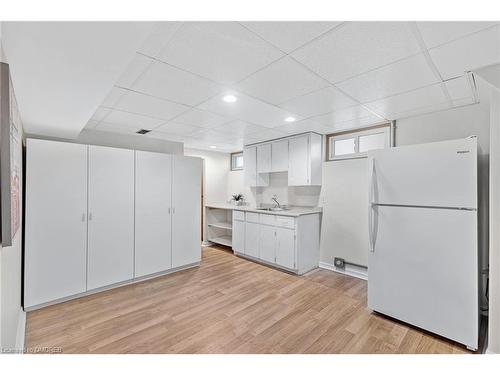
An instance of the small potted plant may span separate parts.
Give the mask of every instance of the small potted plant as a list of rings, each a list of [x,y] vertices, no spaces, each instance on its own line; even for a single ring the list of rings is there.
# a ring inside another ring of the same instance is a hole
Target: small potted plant
[[[236,194],[234,194],[232,195],[232,199],[235,203],[235,205],[240,206],[244,204],[244,196],[240,193]]]

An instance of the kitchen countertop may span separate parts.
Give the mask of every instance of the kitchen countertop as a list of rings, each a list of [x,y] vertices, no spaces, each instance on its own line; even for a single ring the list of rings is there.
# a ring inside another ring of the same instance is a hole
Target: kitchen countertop
[[[211,208],[215,208],[240,211],[260,213],[263,214],[269,214],[283,216],[287,216],[296,217],[304,215],[315,214],[323,212],[321,207],[310,207],[290,206],[288,209],[279,211],[272,211],[260,210],[255,207],[249,206],[238,206],[226,203],[221,203],[219,204],[206,204],[205,207]]]

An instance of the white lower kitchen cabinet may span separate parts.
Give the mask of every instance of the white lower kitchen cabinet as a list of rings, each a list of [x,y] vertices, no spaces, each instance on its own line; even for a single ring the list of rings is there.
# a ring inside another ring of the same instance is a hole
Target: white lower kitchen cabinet
[[[172,224],[171,208],[172,204],[172,156],[168,154],[140,151],[136,151],[136,171],[135,186],[136,190],[135,209],[135,277],[140,277],[164,271],[172,268],[171,228]]]
[[[291,269],[295,269],[296,263],[296,251],[295,230],[293,229],[277,227],[276,230],[276,244],[275,248],[276,260],[276,264],[283,267]]]
[[[237,255],[280,268],[299,274],[303,274],[317,267],[319,262],[319,247],[321,214],[316,212],[293,217],[266,213],[262,214],[234,210],[233,215],[233,251]],[[234,230],[236,225],[240,225],[239,230]],[[244,243],[244,248],[240,247]],[[237,221],[234,217],[238,217]]]
[[[276,229],[278,229],[273,226],[265,225],[260,225],[260,233],[259,237],[260,241],[259,247],[260,245],[260,259],[266,262],[272,263],[276,263]]]
[[[201,259],[201,193],[202,159],[130,150],[33,139],[26,139],[26,197],[24,309],[30,310],[169,272],[198,265]]]
[[[259,258],[259,247],[260,239],[259,241],[260,231],[260,224],[253,222],[245,222],[245,238],[244,242],[245,244],[244,254],[255,258]],[[234,232],[233,235],[234,237]]]

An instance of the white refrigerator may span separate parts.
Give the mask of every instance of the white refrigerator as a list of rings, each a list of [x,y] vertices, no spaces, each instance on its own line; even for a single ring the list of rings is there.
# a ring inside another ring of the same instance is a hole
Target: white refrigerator
[[[477,350],[479,318],[478,287],[477,141],[475,137],[464,139],[370,151],[369,154],[370,191],[369,228],[370,247],[368,265],[368,308],[463,344],[472,350]]]

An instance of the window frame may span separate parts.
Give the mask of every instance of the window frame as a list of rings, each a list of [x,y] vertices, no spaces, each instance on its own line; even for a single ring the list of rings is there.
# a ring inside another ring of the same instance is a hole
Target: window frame
[[[231,158],[230,159],[230,170],[233,171],[239,171],[244,170],[244,162],[243,165],[241,168],[237,167],[235,167],[235,162],[234,164],[235,157],[239,156],[240,154],[243,159],[243,151],[237,151],[239,152],[234,152],[230,154]]]
[[[377,134],[384,132],[386,136],[385,148],[393,147],[393,140],[394,138],[393,133],[394,125],[392,121],[388,123],[383,123],[367,127],[333,133],[326,135],[326,146],[327,150],[326,155],[326,161],[344,160],[349,159],[363,158],[367,157],[367,152],[359,152],[359,137]],[[342,140],[354,138],[354,143],[355,151],[354,153],[339,155],[331,155],[334,150],[334,141]]]

